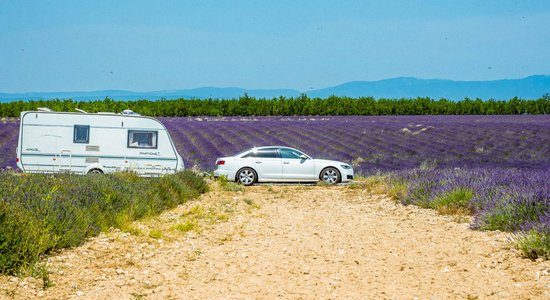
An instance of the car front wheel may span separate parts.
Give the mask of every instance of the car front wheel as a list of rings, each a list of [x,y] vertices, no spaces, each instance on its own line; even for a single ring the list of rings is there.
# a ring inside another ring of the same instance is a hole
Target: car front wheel
[[[320,179],[324,182],[328,184],[336,184],[340,182],[341,178],[341,176],[338,170],[334,168],[330,167],[325,169],[321,172],[321,174]]]
[[[246,186],[250,186],[251,185],[255,182],[257,178],[256,174],[254,170],[250,168],[243,168],[238,172],[237,177],[237,181],[242,184]]]

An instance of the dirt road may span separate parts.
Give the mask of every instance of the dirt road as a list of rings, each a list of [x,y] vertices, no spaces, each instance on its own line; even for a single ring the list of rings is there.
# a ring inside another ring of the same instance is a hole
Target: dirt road
[[[82,299],[239,299],[266,298],[305,299],[550,299],[550,262],[524,260],[511,246],[508,235],[496,232],[478,232],[468,229],[468,224],[455,217],[439,216],[434,211],[396,204],[385,196],[373,194],[362,188],[310,186],[274,186],[264,185],[247,188],[242,192],[228,192],[217,188],[197,200],[181,206],[158,217],[134,223],[126,232],[112,231],[102,235],[77,248],[64,251],[48,259],[48,267],[53,286],[43,291],[43,280],[32,278],[0,277],[0,298],[20,298],[37,297],[49,299],[77,298]]]

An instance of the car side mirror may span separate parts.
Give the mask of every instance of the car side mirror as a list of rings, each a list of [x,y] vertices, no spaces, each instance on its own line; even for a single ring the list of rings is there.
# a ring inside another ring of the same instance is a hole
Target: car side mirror
[[[304,155],[300,155],[300,159],[302,160],[306,160],[307,158],[308,157]]]

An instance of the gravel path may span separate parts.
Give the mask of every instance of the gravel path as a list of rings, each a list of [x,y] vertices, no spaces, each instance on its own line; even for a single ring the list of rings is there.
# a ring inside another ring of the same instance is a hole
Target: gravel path
[[[267,298],[302,299],[550,299],[550,262],[523,260],[511,246],[508,235],[496,232],[478,232],[468,229],[468,225],[456,217],[440,216],[433,211],[397,204],[382,195],[375,195],[362,188],[310,186],[277,186],[264,185],[247,188],[242,192],[228,192],[216,187],[198,200],[181,206],[158,217],[134,223],[126,232],[114,230],[93,239],[80,247],[63,251],[47,260],[54,286],[42,291],[42,280],[34,278],[0,277],[0,297],[12,298],[83,299],[238,299]]]

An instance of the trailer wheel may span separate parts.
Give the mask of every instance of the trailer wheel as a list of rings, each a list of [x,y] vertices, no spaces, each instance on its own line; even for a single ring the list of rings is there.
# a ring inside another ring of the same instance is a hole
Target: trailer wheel
[[[93,169],[89,170],[87,174],[94,175],[99,174],[103,174],[103,171],[99,169]]]

